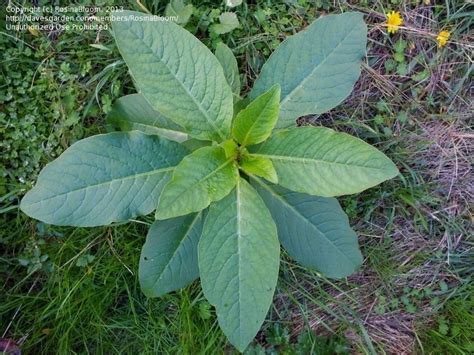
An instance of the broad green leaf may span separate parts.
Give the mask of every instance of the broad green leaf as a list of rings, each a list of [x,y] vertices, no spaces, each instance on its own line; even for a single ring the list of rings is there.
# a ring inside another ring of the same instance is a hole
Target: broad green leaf
[[[257,178],[252,178],[251,182],[265,202],[270,211],[277,226],[280,242],[292,257],[303,266],[314,269],[329,277],[338,278],[346,277],[355,271],[362,263],[362,256],[359,250],[357,236],[350,226],[346,215],[335,198],[320,197],[291,191],[280,186],[267,184]]]
[[[223,12],[219,17],[219,23],[211,26],[211,31],[219,35],[228,33],[239,27],[240,24],[236,14],[232,12]]]
[[[171,0],[168,4],[165,9],[165,16],[175,16],[179,19],[176,22],[183,25],[188,22],[193,12],[194,8],[192,4],[185,5],[184,0]]]
[[[123,131],[139,130],[145,133],[159,135],[168,139],[180,142],[187,140],[188,135],[183,132],[183,128],[153,109],[143,96],[139,94],[131,94],[120,98],[114,102],[111,110],[107,115],[107,122],[113,126]]]
[[[234,109],[234,117],[236,117],[238,113],[242,110],[249,104],[250,100],[247,96],[246,98],[242,99],[239,98],[238,100],[234,102],[233,111]],[[235,99],[235,96],[234,97]]]
[[[118,47],[140,92],[155,109],[184,128],[187,133],[196,138],[207,140],[222,141],[229,137],[232,114],[233,99],[231,90],[227,83],[220,63],[207,47],[187,31],[171,21],[157,21],[156,17],[136,12],[125,11],[112,13],[117,18],[112,23],[113,32]]]
[[[211,206],[203,228],[203,232],[198,247],[198,259],[202,288],[206,297],[216,308],[219,324],[231,343],[242,352],[252,340],[260,328],[271,304],[278,276],[279,262],[279,244],[275,224],[267,208],[255,190],[245,180],[240,179],[235,189],[225,198]]]
[[[223,42],[218,43],[216,48],[215,55],[221,64],[222,65],[227,82],[231,88],[234,95],[239,96],[240,94],[240,80],[238,64],[236,59],[231,49],[227,46]]]
[[[389,158],[375,148],[361,140],[344,133],[339,133],[327,128],[319,127],[302,127],[279,131],[268,140],[262,144],[255,155],[265,157],[272,161],[278,176],[279,184],[291,190],[320,196],[329,197],[360,192],[396,176],[398,172],[397,168]]]
[[[360,74],[360,60],[364,57],[366,50],[367,27],[363,20],[363,14],[359,13],[343,13],[345,14],[322,16],[304,30],[282,42],[262,68],[261,72],[250,94],[251,98],[255,98],[277,83],[281,86],[281,97],[280,118],[276,127],[283,128],[294,126],[296,118],[308,114],[318,114],[326,112],[341,103],[350,93]]]
[[[200,148],[207,146],[211,146],[212,144],[212,142],[211,141],[207,141],[194,139],[188,139],[190,140],[183,141],[181,144],[191,151],[194,151]]]
[[[232,131],[233,137],[243,146],[258,144],[266,140],[270,135],[278,119],[279,112],[280,88],[278,83],[266,92],[258,97],[245,108],[238,113],[233,122]]]
[[[193,212],[197,212],[207,207],[211,202],[220,200],[228,194],[234,187],[238,178],[238,171],[233,158],[227,158],[224,148],[217,146],[211,146],[198,149],[183,159],[174,171],[171,179],[165,187],[161,195],[156,213],[156,219],[165,219],[188,214]]]
[[[270,159],[264,157],[258,156],[253,156],[250,154],[246,154],[241,158],[240,167],[244,172],[252,175],[256,175],[264,178],[273,183],[278,183],[278,179],[277,174]]]
[[[115,222],[125,221],[136,216],[148,214],[154,210],[164,185],[168,182],[175,167],[187,153],[187,149],[174,142],[155,136],[147,135],[137,131],[130,132],[117,132],[90,137],[75,143],[58,158],[42,170],[33,189],[28,192],[21,201],[21,209],[28,215],[49,224],[81,226],[85,227],[105,225]]]
[[[158,297],[170,292],[183,288],[200,276],[199,275],[197,256],[197,247],[199,239],[201,235],[203,223],[203,211],[199,213],[175,218],[163,221],[155,221],[149,230],[146,241],[142,249],[139,266],[139,277],[142,290],[148,297]]]

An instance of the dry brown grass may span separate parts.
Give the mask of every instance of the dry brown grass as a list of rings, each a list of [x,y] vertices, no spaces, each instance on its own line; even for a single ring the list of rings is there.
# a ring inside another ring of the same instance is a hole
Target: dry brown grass
[[[379,302],[377,290],[386,288],[394,299],[404,294],[404,288],[423,290],[428,287],[434,288],[441,279],[450,284],[457,282],[455,276],[445,270],[447,265],[434,258],[428,258],[420,263],[412,263],[413,259],[423,253],[433,255],[437,250],[446,248],[445,244],[415,231],[415,228],[403,219],[397,219],[392,237],[391,250],[390,264],[397,265],[390,280],[385,280],[366,263],[362,270],[348,278],[348,284],[337,282],[333,285],[329,283],[324,283],[324,300],[332,300],[323,306],[312,304],[303,315],[298,308],[294,308],[291,317],[295,336],[309,326],[317,334],[329,335],[341,325],[340,317],[353,323],[343,334],[353,343],[353,353],[357,353],[360,345],[367,349],[366,339],[360,334],[361,326],[365,329],[372,342],[389,354],[412,354],[417,344],[417,332],[420,324],[429,324],[432,311],[429,299],[419,300],[416,313],[410,313],[401,306],[394,310],[388,310],[381,315],[375,309]],[[293,281],[300,286],[294,289],[292,297],[302,303],[307,302],[308,296],[320,298],[321,291],[310,284],[309,280],[298,277]],[[376,233],[384,228],[372,228],[372,238],[384,238],[383,233]],[[281,294],[277,299],[281,302],[288,302]],[[301,293],[301,285],[306,285],[306,294]]]
[[[472,220],[472,207],[474,203],[474,184],[472,162],[474,155],[474,131],[467,126],[463,116],[474,117],[474,112],[463,113],[457,117],[451,117],[453,121],[447,122],[435,118],[421,124],[421,134],[411,135],[410,140],[413,148],[425,145],[422,150],[414,151],[411,158],[418,166],[427,181],[435,183],[438,187],[434,192],[446,202],[442,210],[449,214],[455,216],[468,214]],[[430,216],[436,219],[436,215],[441,211],[433,211]]]
[[[471,129],[466,126],[465,116],[461,116],[450,122],[442,121],[436,118],[420,124],[421,130],[407,137],[408,149],[411,153],[409,160],[413,169],[421,174],[427,185],[434,187],[431,192],[444,202],[437,209],[421,206],[428,218],[435,224],[443,218],[472,218],[472,208],[474,200],[472,162],[474,147],[474,135]],[[386,287],[378,274],[365,263],[365,268],[358,273],[349,277],[350,287],[339,284],[335,287],[329,284],[325,284],[325,292],[332,296],[334,302],[328,303],[326,311],[315,304],[304,316],[296,308],[293,315],[293,320],[297,325],[294,331],[297,335],[306,325],[304,317],[308,317],[309,326],[318,334],[329,334],[328,327],[335,331],[340,323],[334,313],[346,319],[355,321],[353,312],[362,316],[362,325],[366,330],[372,341],[391,354],[412,354],[417,346],[417,331],[422,330],[430,324],[433,309],[428,299],[419,303],[416,315],[400,309],[382,314],[374,313],[374,306],[378,303],[376,290],[382,287]],[[399,217],[394,220],[391,235],[385,235],[385,221],[379,220],[380,225],[362,223],[357,226],[361,235],[366,234],[361,243],[369,243],[386,238],[392,238],[390,262],[397,266],[388,288],[397,296],[402,295],[405,287],[420,290],[435,286],[441,279],[453,287],[460,281],[455,274],[449,271],[449,255],[457,252],[467,253],[471,247],[464,243],[470,235],[447,230],[421,231],[413,225],[413,221],[404,217]],[[358,344],[364,344],[365,340],[353,328],[344,333],[354,345],[353,351],[357,353]],[[447,259],[429,258],[420,263],[416,259],[423,254],[433,256],[438,250],[447,255]],[[317,299],[318,291],[309,284],[306,289]],[[298,300],[306,297],[296,289],[293,296]],[[297,280],[303,284],[308,281]]]
[[[434,40],[442,26],[435,18],[432,6],[419,6],[413,9],[406,7],[404,13],[405,25],[398,35],[408,41],[407,61],[422,57],[416,70],[429,69],[429,77],[420,83],[411,81],[411,77],[385,73],[384,62],[394,55],[384,33],[383,14],[360,9],[367,14],[369,26],[369,56],[377,58],[370,66],[365,65],[361,76],[352,94],[341,107],[318,117],[305,117],[299,123],[332,126],[356,135],[362,123],[367,131],[375,113],[374,105],[380,98],[389,103],[394,112],[416,106],[410,112],[411,126],[392,120],[393,141],[403,150],[403,161],[420,179],[437,203],[429,205],[417,200],[418,207],[429,222],[428,230],[416,226],[412,215],[396,216],[388,234],[386,230],[387,220],[383,215],[369,222],[359,222],[356,228],[362,237],[361,245],[374,245],[385,239],[391,240],[387,262],[395,268],[387,279],[365,262],[362,270],[348,278],[348,282],[322,282],[323,293],[313,280],[297,274],[291,282],[300,286],[292,288],[291,299],[281,294],[276,298],[282,309],[287,303],[309,304],[303,313],[300,306],[291,306],[290,317],[294,326],[293,335],[299,334],[308,325],[317,334],[331,334],[339,329],[342,318],[353,323],[343,333],[353,343],[352,352],[357,353],[361,347],[367,350],[368,344],[360,330],[362,326],[378,350],[391,354],[412,354],[419,348],[417,332],[426,329],[432,320],[433,308],[429,298],[420,300],[415,314],[402,307],[382,313],[374,311],[379,301],[377,292],[381,290],[394,297],[402,296],[406,287],[417,290],[433,288],[442,280],[454,288],[460,280],[449,268],[450,254],[472,252],[470,244],[465,244],[469,234],[445,228],[445,219],[452,219],[469,230],[473,219],[471,208],[474,204],[474,183],[472,167],[474,147],[474,133],[470,125],[474,116],[474,107],[472,103],[472,87],[465,69],[472,65],[472,36],[460,35],[453,39],[447,52],[441,54]],[[414,85],[422,88],[414,96],[412,92]],[[448,257],[443,258],[433,256],[440,251]],[[409,175],[410,171],[402,168],[402,173]],[[313,304],[309,299],[318,299]]]

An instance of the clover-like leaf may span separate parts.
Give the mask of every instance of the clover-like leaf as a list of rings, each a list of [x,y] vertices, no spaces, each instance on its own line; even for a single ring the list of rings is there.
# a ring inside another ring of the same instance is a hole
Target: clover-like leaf
[[[185,4],[183,0],[171,0],[168,4],[165,9],[165,15],[170,17],[173,16],[177,17],[177,23],[182,25],[186,24],[189,20],[193,12],[194,8],[192,4]]]
[[[231,7],[231,8],[234,7],[238,6],[242,4],[243,0],[226,0],[226,6]]]
[[[219,17],[219,23],[211,26],[211,30],[215,33],[220,35],[221,34],[225,34],[230,32],[239,27],[240,24],[236,14],[232,12],[223,12]]]

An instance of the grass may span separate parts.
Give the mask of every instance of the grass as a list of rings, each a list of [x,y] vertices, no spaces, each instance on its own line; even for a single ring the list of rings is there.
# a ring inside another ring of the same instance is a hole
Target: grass
[[[138,266],[138,251],[143,243],[146,230],[141,224],[130,224],[125,226],[103,229],[50,229],[42,234],[28,222],[24,222],[17,231],[12,230],[3,242],[14,249],[23,234],[30,234],[29,249],[31,254],[23,250],[21,260],[34,260],[35,254],[49,257],[38,272],[25,273],[21,266],[13,262],[6,272],[8,281],[24,275],[13,283],[9,282],[2,288],[2,295],[7,296],[0,304],[1,324],[5,325],[9,338],[20,339],[25,335],[29,338],[22,350],[32,352],[39,348],[46,353],[64,353],[89,351],[95,353],[134,353],[138,352],[153,353],[153,349],[167,349],[171,352],[193,352],[193,348],[203,350],[224,347],[224,338],[218,329],[215,319],[206,312],[205,301],[199,288],[194,286],[160,300],[148,300],[140,291],[135,272]],[[24,230],[33,227],[33,231]]]
[[[423,350],[428,353],[465,354],[471,354],[474,350],[474,315],[474,302],[472,285],[460,288],[457,296],[447,301],[440,312],[435,318],[431,329],[422,336]]]
[[[281,265],[280,278],[273,306],[249,354],[280,353],[431,353],[472,354],[472,275],[474,258],[472,236],[472,130],[468,121],[473,112],[469,90],[472,78],[470,25],[472,5],[451,0],[435,5],[404,1],[356,1],[345,2],[320,0],[270,4],[266,1],[246,2],[233,10],[216,1],[198,5],[186,27],[212,49],[221,40],[233,48],[246,79],[243,87],[248,90],[270,52],[287,36],[297,32],[321,14],[352,10],[364,11],[369,28],[368,58],[353,94],[338,108],[318,117],[306,117],[299,123],[322,125],[349,132],[379,147],[397,163],[403,176],[357,195],[340,199],[358,234],[365,259],[363,268],[345,280],[333,281],[302,268],[285,255]],[[77,139],[106,130],[103,118],[115,98],[135,90],[108,32],[79,32],[8,36],[0,35],[2,77],[0,97],[11,95],[12,99],[0,101],[0,118],[11,125],[0,132],[10,155],[2,156],[0,195],[0,338],[12,339],[26,353],[226,353],[233,352],[218,327],[216,317],[197,283],[161,299],[147,299],[140,291],[136,275],[139,254],[150,219],[146,218],[124,225],[90,229],[47,226],[27,218],[18,209],[19,198],[34,180],[40,168]],[[222,11],[235,11],[242,27],[219,37],[210,30]],[[405,20],[404,28],[392,36],[387,36],[383,27],[384,11],[400,10]],[[451,30],[451,43],[440,50],[434,39],[440,29]],[[152,13],[163,13],[167,2],[141,1]],[[127,8],[140,9],[136,2],[124,3]]]

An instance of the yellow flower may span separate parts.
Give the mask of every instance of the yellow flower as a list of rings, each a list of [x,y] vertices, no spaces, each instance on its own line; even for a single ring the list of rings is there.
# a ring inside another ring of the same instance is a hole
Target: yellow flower
[[[403,24],[403,20],[401,16],[400,12],[391,11],[386,15],[387,17],[387,29],[389,33],[395,33],[399,28],[399,26]]]
[[[441,31],[438,35],[436,39],[438,43],[438,47],[442,47],[445,46],[450,36],[450,33],[447,31]]]

